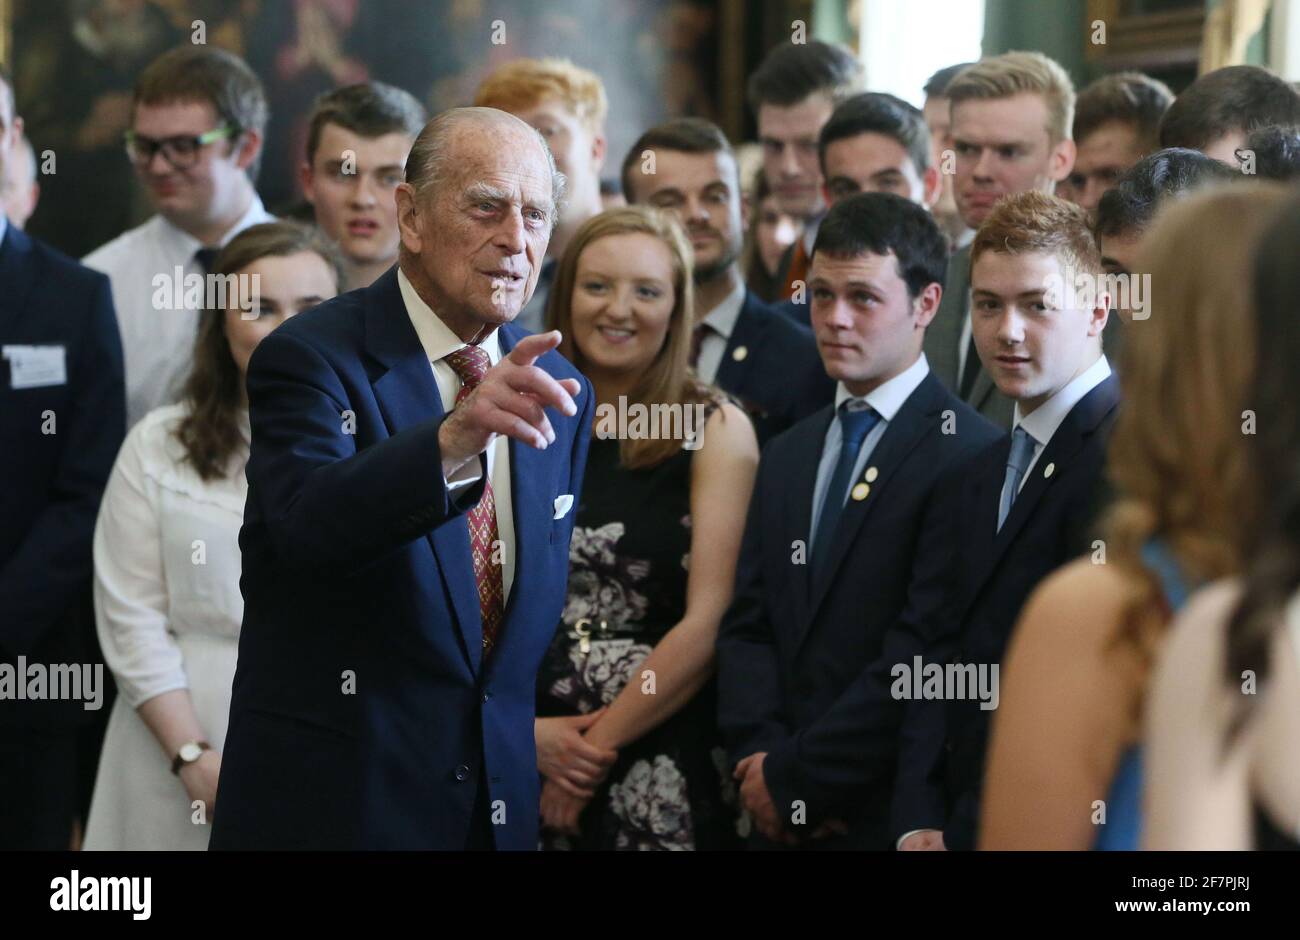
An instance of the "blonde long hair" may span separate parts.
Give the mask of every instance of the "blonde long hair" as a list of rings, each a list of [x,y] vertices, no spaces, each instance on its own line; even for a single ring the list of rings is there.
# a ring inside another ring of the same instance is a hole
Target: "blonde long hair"
[[[1237,573],[1242,563],[1242,541],[1254,501],[1248,482],[1242,411],[1256,361],[1257,340],[1251,289],[1254,250],[1269,221],[1275,217],[1286,191],[1274,184],[1236,183],[1191,196],[1164,209],[1145,237],[1132,271],[1150,273],[1150,318],[1125,324],[1120,379],[1125,399],[1109,446],[1107,472],[1119,495],[1104,521],[1108,560],[1130,579],[1136,589],[1111,646],[1135,670],[1141,689],[1171,619],[1158,578],[1141,560],[1142,547],[1156,536],[1175,559],[1189,585]]]
[[[572,339],[572,301],[579,259],[586,247],[600,239],[623,234],[648,234],[666,245],[672,260],[674,301],[664,345],[628,396],[630,404],[686,405],[719,400],[717,391],[697,379],[689,365],[691,335],[694,325],[693,254],[680,226],[672,216],[648,207],[636,205],[611,209],[591,218],[576,232],[559,263],[546,308],[546,329],[559,329],[564,337],[558,351],[583,372],[586,368],[586,359]],[[623,439],[620,443],[620,460],[626,468],[648,467],[663,461],[681,449],[681,442],[666,438],[652,439]]]

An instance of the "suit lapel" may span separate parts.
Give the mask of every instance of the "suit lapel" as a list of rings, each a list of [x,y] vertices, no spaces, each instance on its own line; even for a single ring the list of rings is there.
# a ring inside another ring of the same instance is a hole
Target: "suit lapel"
[[[729,338],[716,374],[714,384],[731,391],[739,398],[745,399],[745,407],[751,410],[755,407],[750,399],[748,384],[756,359],[755,353],[762,345],[767,326],[761,317],[754,315],[752,308],[753,295],[746,291],[745,300]]]
[[[828,426],[834,415],[834,407],[829,405],[801,424],[799,432],[803,440],[792,441],[791,451],[796,457],[795,465],[790,470],[788,492],[792,494],[786,514],[787,532],[791,534],[791,541],[802,540],[804,545],[804,564],[793,565],[795,587],[799,594],[799,607],[807,613],[811,598],[811,516],[817,474]],[[786,548],[783,542],[776,549],[784,554]]]
[[[372,357],[386,367],[386,371],[371,383],[390,434],[394,435],[422,421],[443,415],[444,411],[429,361],[407,313],[393,267],[368,290],[366,317],[366,349]],[[439,526],[428,536],[455,613],[457,624],[471,668],[477,673],[481,656],[482,628],[467,523],[461,518]]]
[[[904,476],[902,470],[905,460],[926,433],[934,427],[939,405],[946,397],[938,380],[929,373],[887,425],[884,433],[865,464],[862,476],[854,480],[853,485],[866,484],[868,488],[867,496],[860,500],[850,497],[845,504],[831,544],[831,557],[821,572],[821,577],[812,587],[808,614],[801,626],[800,642],[817,613],[866,520],[882,500],[889,497],[895,480]]]
[[[936,375],[955,395],[958,391],[958,371],[962,330],[967,312],[969,287],[969,246],[958,251],[949,259],[949,274],[947,278],[939,312],[927,331],[924,345],[927,357]]]
[[[503,647],[518,639],[510,628],[511,617],[519,605],[527,606],[533,597],[530,574],[541,566],[531,561],[532,553],[549,542],[552,513],[547,497],[554,489],[554,477],[559,465],[556,461],[548,458],[549,450],[539,450],[511,438],[508,443],[511,486],[512,517],[514,528],[514,579],[504,612],[502,633],[498,646]],[[502,357],[510,352],[523,333],[511,325],[498,329]],[[505,650],[499,648],[493,653],[492,661],[496,661]],[[538,365],[545,369],[544,361],[539,360]]]
[[[1118,402],[1118,383],[1113,373],[1077,403],[1046,445],[1012,505],[1002,529],[994,535],[990,551],[984,556],[987,560],[973,588],[977,591],[996,568],[1020,531],[1034,515],[1036,507],[1079,456],[1102,421]],[[1001,493],[1002,479],[998,481],[996,497],[984,501],[994,508]],[[1003,472],[1010,444],[1003,452]],[[996,530],[996,508],[990,531]]]
[[[7,330],[28,310],[27,298],[35,282],[36,266],[31,238],[10,222],[6,226],[3,242],[0,242],[0,326]]]

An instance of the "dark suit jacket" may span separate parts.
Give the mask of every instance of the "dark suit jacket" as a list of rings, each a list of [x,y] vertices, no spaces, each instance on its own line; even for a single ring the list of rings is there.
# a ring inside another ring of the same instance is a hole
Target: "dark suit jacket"
[[[347,293],[289,321],[258,345],[248,375],[252,437],[247,505],[241,539],[245,612],[211,847],[458,849],[465,847],[481,771],[498,820],[492,827],[498,849],[531,850],[537,847],[539,787],[533,729],[535,675],[563,610],[573,512],[553,520],[555,498],[579,495],[594,404],[590,384],[555,351],[536,363],[551,375],[581,381],[575,418],[548,410],[557,440],[542,452],[511,441],[510,463],[517,565],[501,633],[491,655],[483,661],[480,613],[464,512],[482,496],[482,480],[453,501],[443,481],[437,436],[444,414],[429,362],[406,312],[394,268],[368,288]],[[526,334],[514,326],[499,328],[503,354]],[[355,416],[355,434],[343,430],[345,411]]]
[[[713,383],[739,399],[753,421],[760,445],[833,400],[835,385],[825,373],[811,330],[776,312],[750,291],[746,291],[745,301],[729,339]]]
[[[125,433],[125,400],[122,353],[108,279],[25,234],[10,222],[0,245],[0,345],[62,346],[65,352],[66,383],[14,390],[12,362],[0,364],[0,588],[0,661],[13,664],[21,654],[30,662],[71,664],[100,661],[91,612],[92,538],[102,492]],[[90,718],[80,702],[23,701],[0,704],[0,724],[63,728]]]
[[[969,310],[970,294],[970,244],[955,252],[949,262],[940,308],[926,332],[924,349],[933,369],[949,389],[959,393],[958,372],[962,329]],[[1002,429],[1009,430],[1013,419],[1014,402],[998,390],[972,349],[967,367],[979,369],[965,401]]]
[[[1089,549],[1097,483],[1103,471],[1108,436],[1120,406],[1118,378],[1113,373],[1076,404],[1042,451],[999,533],[996,529],[997,511],[1010,445],[1009,434],[984,451],[945,494],[945,511],[953,518],[956,547],[950,576],[951,594],[938,616],[945,622],[928,632],[927,662],[999,665],[1028,594],[1051,572]],[[904,757],[896,803],[896,835],[917,828],[943,828],[948,848],[973,848],[987,739],[992,713],[969,700],[910,702],[905,722]]]
[[[883,848],[889,844],[889,800],[893,782],[902,704],[890,697],[891,665],[921,651],[920,630],[943,591],[951,540],[950,520],[939,514],[933,496],[941,477],[996,440],[999,431],[950,394],[931,373],[923,380],[889,424],[867,462],[876,471],[866,500],[847,502],[821,582],[813,584],[810,565],[791,562],[797,540],[807,544],[818,463],[833,409],[828,406],[772,441],[762,456],[739,563],[735,599],[722,625],[718,644],[720,721],[732,766],[750,753],[766,750],[764,777],[780,813],[789,820],[794,800],[805,801],[808,834],[825,818],[840,818],[850,825],[847,836],[810,843],[814,847]]]

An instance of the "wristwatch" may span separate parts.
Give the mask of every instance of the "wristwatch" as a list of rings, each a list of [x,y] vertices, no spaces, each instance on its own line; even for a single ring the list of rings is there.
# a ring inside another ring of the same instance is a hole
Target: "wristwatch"
[[[191,741],[182,745],[172,763],[171,768],[172,775],[178,775],[181,768],[185,765],[193,763],[198,760],[203,752],[211,749],[211,745],[205,741]]]

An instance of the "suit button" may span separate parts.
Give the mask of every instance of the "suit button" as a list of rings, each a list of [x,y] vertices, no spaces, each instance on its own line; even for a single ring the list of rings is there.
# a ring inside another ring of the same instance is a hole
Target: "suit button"
[[[470,772],[468,766],[461,764],[455,770],[455,776],[457,781],[463,781],[467,779]]]
[[[492,693],[489,691],[485,691],[482,696],[483,703],[487,703],[492,697]]]

